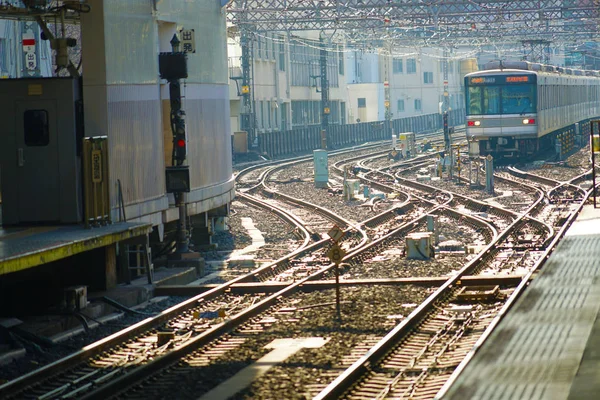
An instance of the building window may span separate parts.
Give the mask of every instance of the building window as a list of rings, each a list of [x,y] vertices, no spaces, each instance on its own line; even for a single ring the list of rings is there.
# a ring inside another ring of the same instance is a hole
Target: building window
[[[265,36],[264,39],[264,49],[265,59],[269,59],[269,42],[268,37]]]
[[[342,46],[339,46],[339,50],[338,55],[339,59],[338,66],[338,72],[340,75],[344,75],[344,54]]]
[[[7,67],[8,59],[7,55],[8,53],[8,47],[6,44],[6,39],[1,39],[0,37],[0,73],[4,73],[8,72],[8,65]]]
[[[410,74],[416,73],[417,68],[416,67],[416,59],[412,58],[411,59],[407,59],[407,73]]]
[[[394,74],[398,74],[403,72],[403,60],[398,58],[393,58],[393,72]]]
[[[25,111],[23,116],[24,128],[24,141],[26,146],[47,146],[49,143],[49,126],[48,111],[39,109],[37,110],[29,110]]]
[[[345,102],[341,102],[340,105],[341,121],[340,119],[341,124],[345,124],[346,122],[346,107]]]
[[[433,72],[424,72],[423,74],[424,84],[432,84],[433,82]]]
[[[414,101],[414,105],[415,111],[420,111],[421,109],[421,99],[415,99]]]
[[[284,43],[280,43],[279,46],[279,70],[281,71],[285,71],[285,45]]]
[[[273,42],[272,38],[265,36],[265,57],[266,59],[270,59],[273,58],[273,60],[275,56],[274,52],[272,55],[273,46]]]
[[[267,101],[267,121],[269,125],[269,129],[270,128],[274,125],[271,124],[271,113],[272,115],[271,108],[271,102],[269,101]]]
[[[262,55],[262,44],[261,37],[259,36],[257,36],[257,56],[256,58],[260,59]]]
[[[366,108],[366,98],[358,98],[358,108]]]
[[[289,103],[282,103],[280,108],[281,114],[281,130],[284,131],[288,129],[287,123],[288,119],[288,111]]]
[[[405,108],[404,104],[404,100],[403,99],[399,99],[398,101],[397,99],[397,111],[400,112],[404,112]]]

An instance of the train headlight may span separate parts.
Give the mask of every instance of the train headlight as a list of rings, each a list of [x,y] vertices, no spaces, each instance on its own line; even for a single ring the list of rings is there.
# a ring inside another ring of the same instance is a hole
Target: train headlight
[[[526,125],[531,124],[535,124],[535,119],[523,119],[522,123]]]
[[[467,124],[467,126],[480,126],[481,124],[481,122],[479,121],[468,121]]]
[[[481,122],[479,121],[474,121],[474,125],[476,126],[480,126],[481,124]]]

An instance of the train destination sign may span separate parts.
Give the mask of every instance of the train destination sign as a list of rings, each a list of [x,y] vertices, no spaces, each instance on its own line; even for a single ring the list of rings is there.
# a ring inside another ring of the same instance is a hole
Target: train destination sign
[[[473,77],[475,78],[470,78],[470,83],[473,84],[491,84],[496,83],[496,77]]]
[[[509,84],[514,83],[535,83],[536,79],[535,75],[494,75],[496,76],[473,77],[469,78],[469,82],[471,85],[494,84],[501,84],[505,83]]]
[[[506,78],[506,82],[509,83],[525,82],[529,82],[529,77],[527,76],[507,76]]]

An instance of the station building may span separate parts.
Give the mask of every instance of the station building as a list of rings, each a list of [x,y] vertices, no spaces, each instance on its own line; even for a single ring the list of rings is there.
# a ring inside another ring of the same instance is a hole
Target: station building
[[[19,274],[27,271],[22,280],[36,280],[41,285],[60,278],[60,284],[89,284],[91,289],[114,287],[118,280],[115,267],[119,242],[142,237],[142,243],[168,241],[173,239],[180,213],[173,196],[166,188],[166,169],[172,165],[173,134],[170,123],[171,106],[167,81],[159,77],[159,53],[173,51],[171,41],[175,34],[183,41],[182,32],[191,33],[179,51],[186,52],[188,77],[181,81],[182,108],[185,112],[187,157],[185,162],[189,167],[189,190],[184,204],[193,228],[193,243],[200,245],[209,244],[215,224],[222,227],[235,193],[232,165],[228,67],[224,1],[206,1],[88,0],[78,12],[66,11],[65,25],[77,27],[78,35],[61,35],[63,26],[58,18],[47,18],[57,26],[38,27],[34,16],[48,5],[44,2],[36,2],[28,8],[20,4],[1,10],[5,18],[0,23],[0,72],[5,79],[0,79],[0,101],[3,123],[0,129],[0,162],[2,206],[0,276],[15,278],[14,282],[0,281],[1,289],[18,288]],[[83,187],[103,184],[101,209],[105,210],[91,229],[84,229],[84,218],[88,223],[88,197]],[[86,181],[85,147],[81,142],[100,140],[106,152],[98,165],[98,174]],[[56,35],[57,45],[75,44],[81,48],[81,61],[68,58],[56,72],[58,51],[49,51],[48,34]],[[20,46],[29,45],[29,27],[36,47],[37,74],[22,73],[24,65],[19,56]],[[70,275],[55,263],[69,264],[80,273]],[[76,262],[65,262],[77,256]]]

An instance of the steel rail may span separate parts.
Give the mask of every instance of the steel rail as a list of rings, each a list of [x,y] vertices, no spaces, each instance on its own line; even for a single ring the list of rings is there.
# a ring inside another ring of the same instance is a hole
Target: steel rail
[[[162,312],[157,316],[143,320],[127,328],[85,347],[78,351],[47,365],[8,382],[0,385],[0,399],[21,391],[27,387],[37,384],[55,375],[60,371],[67,370],[103,351],[124,342],[157,326],[198,305],[199,302],[208,301],[225,294],[230,290],[231,286],[240,283],[256,281],[256,277],[266,273],[271,273],[275,270],[285,268],[292,259],[298,258],[329,245],[329,240],[323,239],[310,245],[300,248],[281,258],[234,279],[208,291],[176,305]],[[260,200],[249,200],[251,196],[241,193],[237,194],[250,201],[260,202]],[[349,152],[341,150],[337,153]],[[249,167],[251,168],[260,168],[261,166]],[[291,213],[286,213],[293,219]],[[371,147],[380,147],[378,144]]]
[[[332,270],[335,265],[332,263],[307,277],[293,283],[262,300],[258,303],[233,316],[228,320],[217,325],[191,339],[181,346],[166,354],[158,357],[147,363],[139,366],[92,392],[82,398],[88,400],[95,399],[103,399],[135,384],[146,377],[163,368],[175,362],[184,356],[244,323],[276,304],[281,299],[289,296],[301,290],[303,285],[320,278]],[[395,235],[412,230],[416,226],[427,216],[422,215],[392,231]],[[370,245],[358,245],[345,256],[342,261],[347,262],[362,252],[369,249]],[[329,243],[329,240],[323,240],[308,247],[305,251],[312,248],[318,244]],[[229,291],[234,287],[230,284]]]
[[[438,286],[446,282],[447,278],[443,277],[410,277],[406,278],[389,278],[349,279],[342,280],[338,283],[341,287],[364,286],[390,286],[413,285],[425,287]],[[471,286],[474,285],[497,285],[509,287],[514,287],[521,283],[524,275],[488,276],[475,275],[471,276],[466,276],[462,278],[463,285]],[[240,283],[236,284],[231,287],[231,293],[239,295],[265,293],[272,293],[284,289],[289,283],[276,282],[274,283]],[[217,286],[217,284],[207,284],[198,286],[178,285],[168,285],[157,287],[155,290],[158,296],[193,296],[211,289]],[[303,292],[311,292],[332,289],[337,286],[335,280],[318,280],[304,283],[300,289]]]
[[[400,324],[364,356],[355,363],[319,394],[315,399],[326,399],[339,397],[376,362],[382,359],[394,346],[402,336],[410,331],[411,327],[417,325],[424,317],[428,308],[433,307],[436,300],[443,297],[444,288],[448,289],[471,267],[482,257],[478,257],[463,268],[456,277],[452,278],[408,317],[411,320],[417,316],[422,315],[416,322],[404,321]],[[479,255],[483,256],[486,253],[492,251],[493,246],[508,236],[509,232],[520,229],[520,225],[527,219],[534,220],[528,215],[537,211],[543,203],[544,195],[537,199],[528,209],[525,213],[521,214],[499,237],[487,246],[486,250]],[[552,231],[550,231],[552,242],[542,258],[527,275],[528,279],[524,278],[519,287],[523,288],[535,271],[546,258],[567,228],[564,226],[558,235],[554,236]],[[577,212],[572,214],[568,226],[572,222],[576,215],[583,206],[582,201]],[[507,310],[510,305],[505,305],[502,310]],[[481,338],[477,343],[484,343]],[[591,195],[589,191],[586,198]],[[495,321],[500,318],[496,317]]]
[[[338,398],[358,380],[368,372],[370,368],[384,358],[398,342],[417,326],[435,307],[435,303],[447,295],[462,278],[476,270],[478,266],[494,253],[496,246],[510,236],[514,231],[519,229],[526,215],[521,215],[515,220],[480,252],[474,259],[469,262],[455,275],[451,277],[422,303],[404,320],[392,330],[382,339],[364,356],[355,362],[314,398],[314,400],[321,400]],[[535,203],[542,202],[539,198]],[[534,204],[530,208],[534,207],[538,204]]]
[[[243,193],[238,193],[237,196],[251,204],[264,209],[273,213],[279,216],[291,225],[294,226],[302,232],[302,236],[304,237],[302,245],[299,246],[298,249],[302,249],[308,246],[311,239],[310,234],[303,223],[292,213],[290,213],[280,208],[247,195]]]
[[[548,260],[559,242],[576,219],[591,195],[593,190],[588,190],[584,199],[555,236],[542,256],[534,265],[531,271],[528,272],[499,312],[488,326],[484,332],[474,345],[472,349],[463,360],[456,368],[452,374],[433,399],[440,399],[444,396],[484,344],[494,330],[521,296],[535,275],[544,265]],[[580,178],[577,177],[572,180]]]

